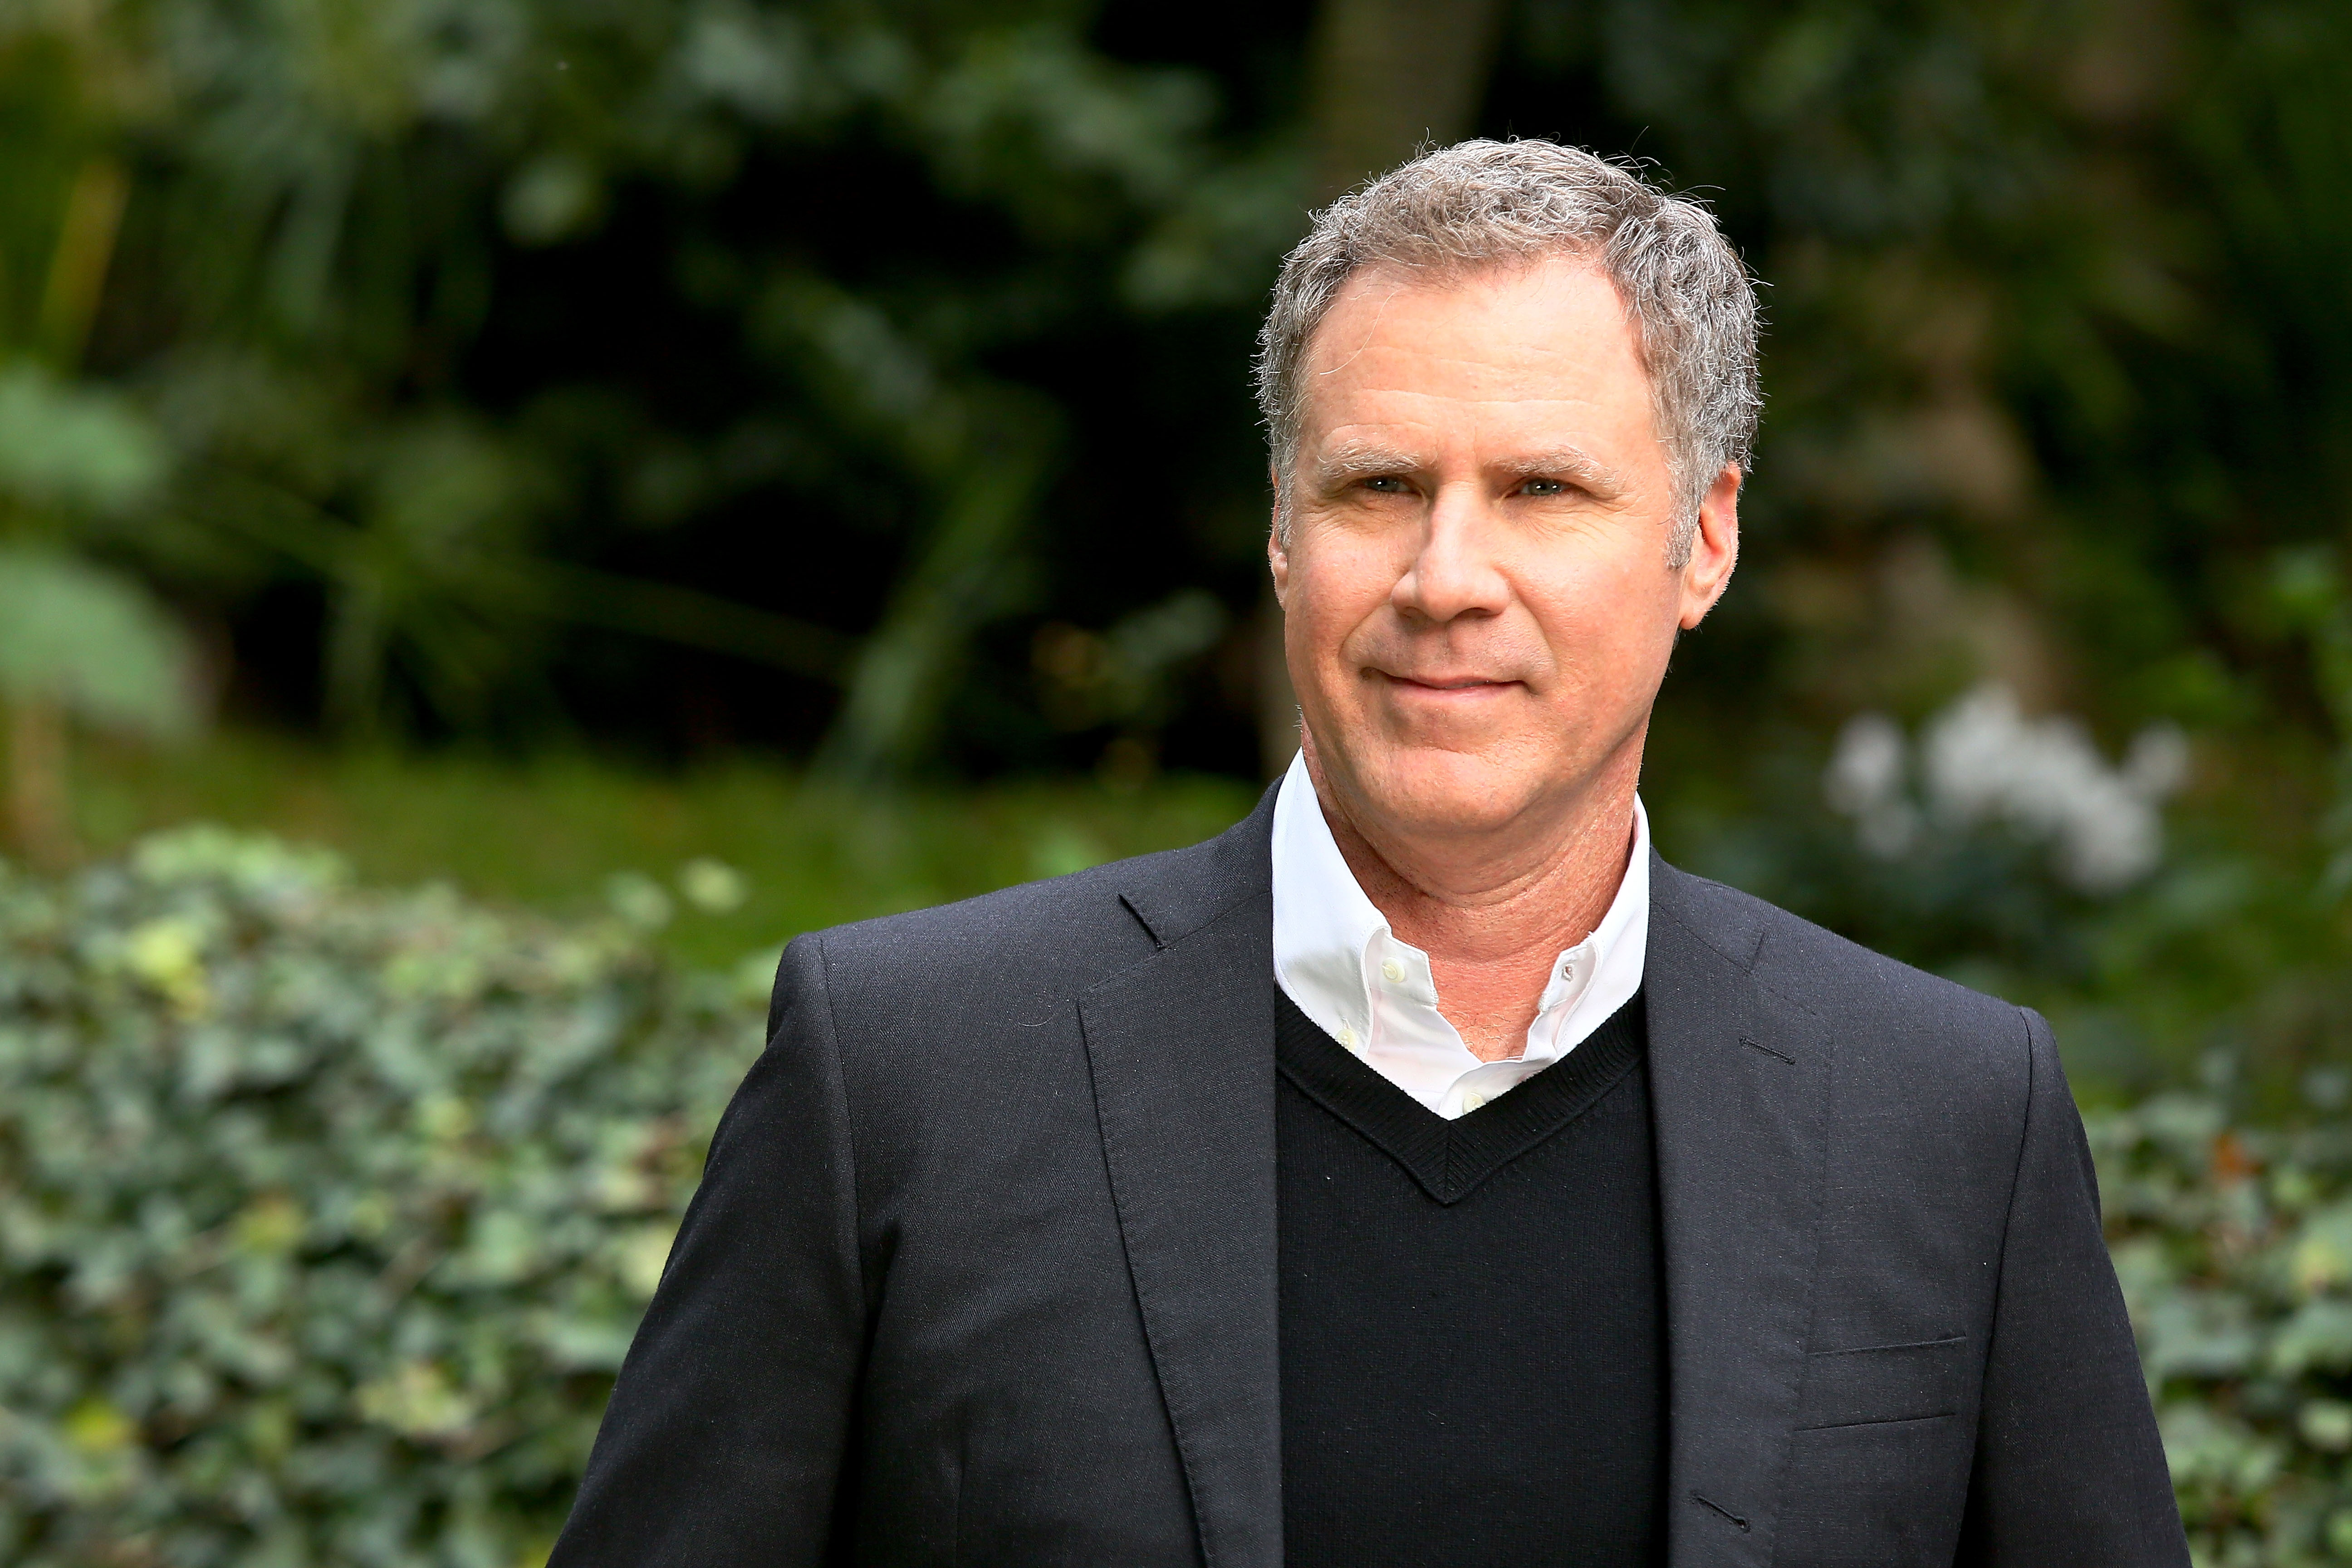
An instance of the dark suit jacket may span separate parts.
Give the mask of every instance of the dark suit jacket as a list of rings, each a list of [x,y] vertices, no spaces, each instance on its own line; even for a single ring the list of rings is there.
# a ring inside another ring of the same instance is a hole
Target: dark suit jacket
[[[1211,842],[959,904],[801,937],[783,955],[766,1048],[719,1128],[705,1178],[625,1366],[552,1568],[782,1568],[819,1563],[1274,1568],[1282,1561],[1269,803]],[[1667,1287],[1670,1422],[1668,1532],[1674,1565],[2185,1564],[2187,1556],[2128,1325],[2102,1240],[2088,1152],[2047,1026],[2035,1015],[1903,967],[1757,900],[1655,862],[1645,985]]]

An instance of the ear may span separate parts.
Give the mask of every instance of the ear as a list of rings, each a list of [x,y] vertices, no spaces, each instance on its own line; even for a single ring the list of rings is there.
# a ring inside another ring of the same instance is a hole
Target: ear
[[[1282,539],[1280,527],[1281,510],[1278,499],[1270,513],[1266,549],[1277,604],[1286,604],[1289,574],[1289,555]],[[1278,473],[1270,476],[1274,484],[1278,487],[1280,479]]]
[[[1689,557],[1681,571],[1681,602],[1679,624],[1685,630],[1696,627],[1721,596],[1729,583],[1738,554],[1738,496],[1744,475],[1738,466],[1727,463],[1716,478],[1701,504]]]

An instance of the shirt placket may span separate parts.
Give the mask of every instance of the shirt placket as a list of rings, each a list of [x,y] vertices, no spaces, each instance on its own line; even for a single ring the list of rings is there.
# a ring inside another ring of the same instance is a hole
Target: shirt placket
[[[1375,928],[1368,936],[1360,953],[1360,983],[1364,1006],[1363,1037],[1355,1046],[1360,1056],[1369,1059],[1373,1051],[1385,1044],[1388,1033],[1389,999],[1381,987],[1380,972],[1391,938],[1384,929]]]

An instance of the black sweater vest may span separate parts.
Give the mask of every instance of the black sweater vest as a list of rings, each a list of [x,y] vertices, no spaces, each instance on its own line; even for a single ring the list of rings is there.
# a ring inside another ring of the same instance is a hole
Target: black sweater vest
[[[1567,1058],[1477,1110],[1450,1122],[1431,1113],[1321,1032],[1285,997],[1278,997],[1278,1186],[1284,1523],[1287,1568],[1643,1568],[1664,1562],[1664,1376],[1663,1280],[1642,997],[1638,995]]]

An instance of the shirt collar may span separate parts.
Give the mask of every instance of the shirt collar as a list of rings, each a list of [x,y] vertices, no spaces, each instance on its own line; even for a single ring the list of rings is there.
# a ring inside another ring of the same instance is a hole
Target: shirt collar
[[[1278,791],[1272,826],[1273,952],[1276,981],[1307,1017],[1343,1044],[1360,1050],[1372,1037],[1377,994],[1370,971],[1389,943],[1409,953],[1350,871],[1327,823],[1301,754],[1295,759]],[[1554,963],[1529,1041],[1529,1057],[1549,1060],[1563,1053],[1639,989],[1648,927],[1650,834],[1645,810],[1637,795],[1634,804],[1634,838],[1625,874],[1603,919],[1588,939],[1563,952]],[[1583,1028],[1565,1028],[1567,1015],[1580,1018]],[[1571,977],[1563,971],[1572,963],[1586,966]],[[1607,1010],[1590,1017],[1591,1006],[1604,1003]],[[1454,1048],[1475,1065],[1456,1037]]]
[[[1366,896],[1344,860],[1320,807],[1302,754],[1296,756],[1278,791],[1272,826],[1274,957],[1277,980],[1309,1018],[1344,1044],[1353,1046],[1370,1035],[1370,994],[1363,969],[1373,938],[1388,933],[1388,921]]]

